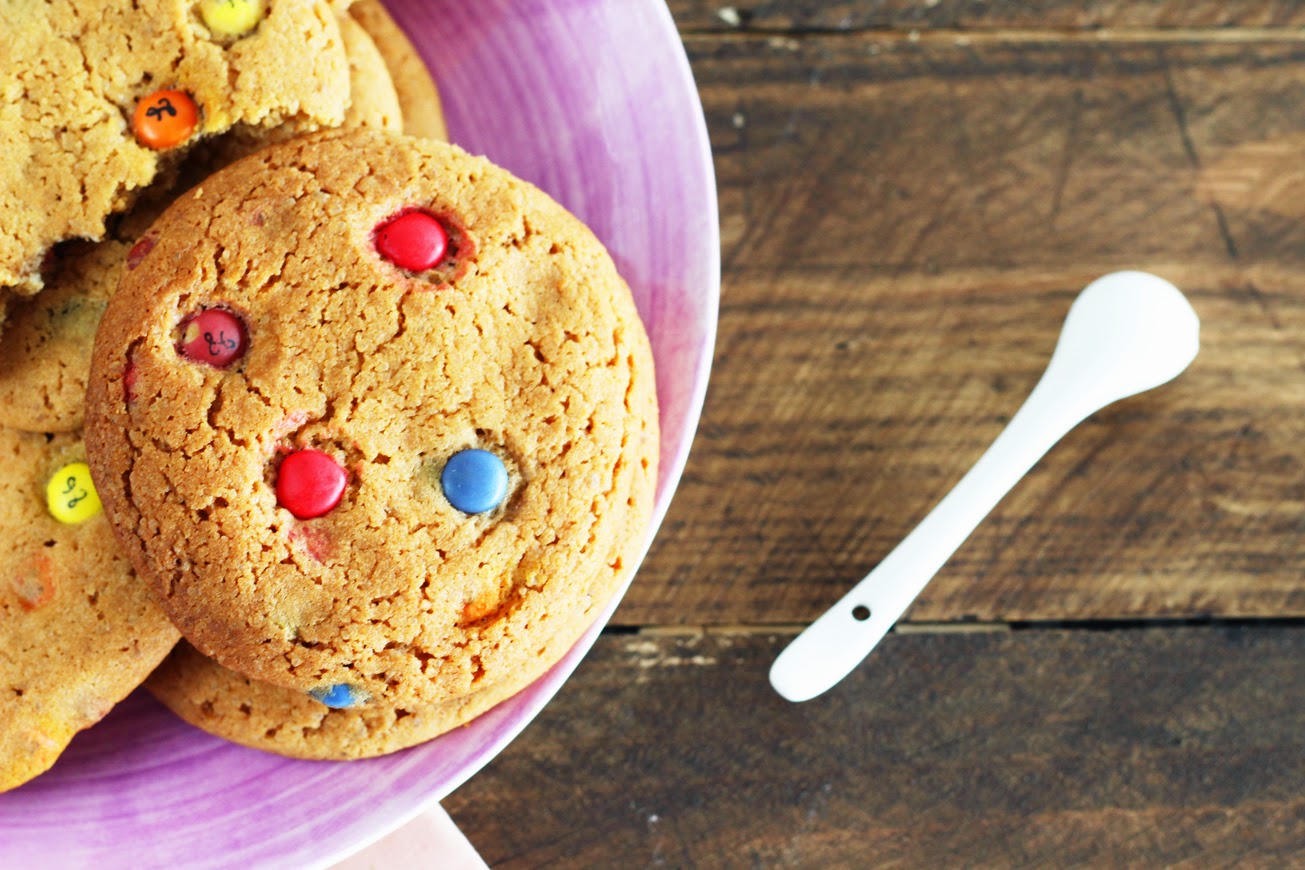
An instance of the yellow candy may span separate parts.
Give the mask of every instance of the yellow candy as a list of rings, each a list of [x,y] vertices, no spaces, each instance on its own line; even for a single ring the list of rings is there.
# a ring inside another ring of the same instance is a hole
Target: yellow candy
[[[87,463],[79,462],[62,467],[47,484],[47,501],[50,514],[62,524],[80,524],[102,512],[102,504],[93,484]]]
[[[266,14],[266,0],[200,0],[200,12],[206,26],[217,36],[234,38],[243,36],[253,30]]]

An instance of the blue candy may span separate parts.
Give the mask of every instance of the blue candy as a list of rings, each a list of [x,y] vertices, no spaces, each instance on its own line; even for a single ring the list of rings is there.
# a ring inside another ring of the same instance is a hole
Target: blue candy
[[[319,688],[309,691],[311,697],[328,707],[336,709],[352,708],[364,704],[368,699],[368,695],[360,689],[346,684],[340,684],[332,686]]]
[[[508,486],[508,474],[502,460],[493,453],[482,449],[466,449],[452,456],[445,465],[441,475],[441,483],[445,496],[454,507],[467,514],[478,514],[492,510],[500,505],[506,497]]]

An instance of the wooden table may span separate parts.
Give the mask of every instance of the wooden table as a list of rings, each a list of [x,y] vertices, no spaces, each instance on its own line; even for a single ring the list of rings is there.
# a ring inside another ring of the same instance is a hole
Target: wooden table
[[[1259,0],[1172,2],[937,0],[778,1],[727,7],[705,0],[673,0],[707,111],[722,196],[724,288],[714,374],[694,452],[661,534],[611,627],[565,689],[518,741],[445,804],[493,866],[1269,866],[1305,865],[1305,30],[1302,4]],[[766,669],[787,640],[879,561],[965,472],[1028,394],[1048,358],[1071,299],[1092,277],[1121,268],[1147,268],[1184,287],[1203,320],[1203,353],[1180,381],[1107,409],[1074,432],[997,508],[869,661],[830,694],[798,706],[780,700],[767,685]]]

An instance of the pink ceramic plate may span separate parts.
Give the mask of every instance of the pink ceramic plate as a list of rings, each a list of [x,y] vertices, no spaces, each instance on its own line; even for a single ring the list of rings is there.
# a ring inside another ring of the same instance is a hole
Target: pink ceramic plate
[[[719,291],[719,240],[714,178],[702,110],[681,43],[663,0],[389,0],[393,15],[414,39],[441,85],[452,138],[474,153],[483,153],[551,193],[589,224],[608,247],[634,291],[656,353],[663,438],[656,521],[661,521],[682,470],[703,400],[713,346]],[[500,751],[556,692],[598,635],[597,624],[560,664],[526,691],[452,734],[387,758],[344,764],[293,761],[227,744],[182,724],[140,692],[79,739],[50,773],[0,799],[0,867],[299,867],[329,864],[387,834],[456,787]]]

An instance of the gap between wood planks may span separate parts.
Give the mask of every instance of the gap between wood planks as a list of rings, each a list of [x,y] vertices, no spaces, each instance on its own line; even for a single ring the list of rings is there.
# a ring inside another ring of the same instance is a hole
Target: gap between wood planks
[[[897,624],[890,633],[903,634],[946,634],[1001,633],[1037,630],[1102,631],[1127,631],[1184,627],[1228,628],[1233,627],[1266,628],[1305,627],[1305,617],[1261,617],[1239,618],[1185,617],[1181,618],[1153,618],[1062,620],[1039,620],[996,622],[963,621],[959,622],[909,622]],[[609,626],[604,629],[605,634],[656,637],[752,636],[796,635],[806,628],[806,624],[781,623],[759,624]]]
[[[1305,43],[1305,29],[1253,28],[1140,28],[979,30],[958,28],[903,28],[886,26],[848,29],[825,28],[795,29],[740,28],[733,30],[702,28],[683,28],[680,32],[682,39],[709,39],[717,41],[742,41],[771,40],[781,44],[785,40],[797,41],[808,38],[830,38],[865,39],[879,42],[957,45],[1031,43],[1214,43],[1229,44],[1252,43]]]

